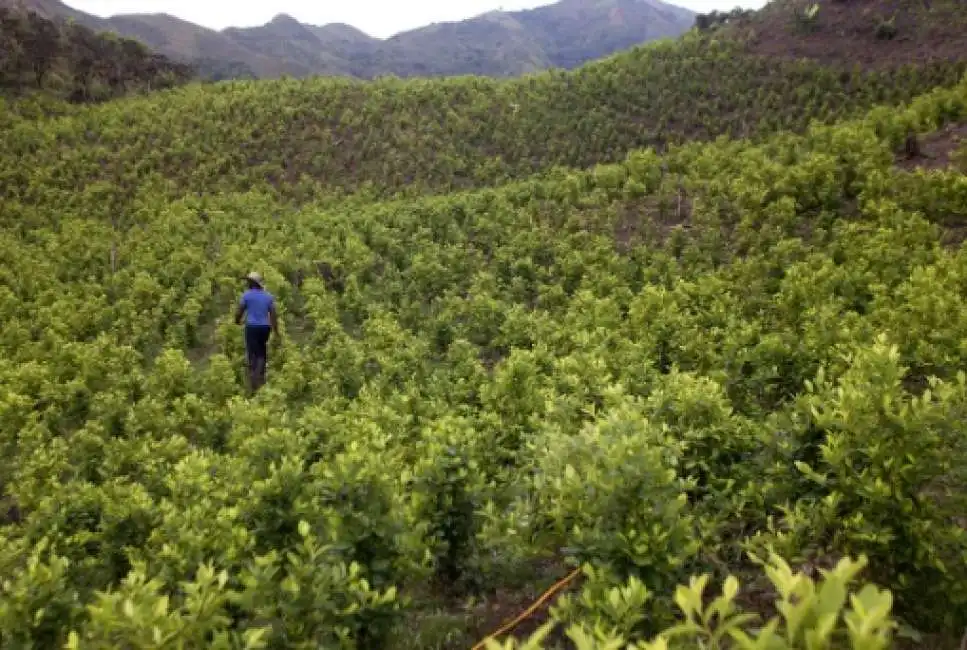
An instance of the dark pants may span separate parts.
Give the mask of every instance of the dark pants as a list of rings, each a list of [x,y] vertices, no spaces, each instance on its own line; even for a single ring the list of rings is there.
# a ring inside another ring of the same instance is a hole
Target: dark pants
[[[269,326],[258,326],[246,325],[245,330],[245,338],[246,354],[251,390],[258,390],[265,382],[268,346],[268,341],[271,330]]]

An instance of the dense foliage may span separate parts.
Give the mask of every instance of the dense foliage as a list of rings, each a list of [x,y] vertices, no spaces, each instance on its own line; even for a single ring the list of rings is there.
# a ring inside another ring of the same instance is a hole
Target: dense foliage
[[[21,95],[27,90],[44,91],[74,102],[87,102],[113,98],[137,91],[167,88],[185,83],[193,77],[195,71],[189,66],[171,61],[163,56],[153,53],[136,41],[97,33],[77,23],[64,24],[50,20],[35,13],[0,6],[0,93]]]
[[[593,625],[586,621],[568,627],[567,635],[576,650],[641,650],[700,649],[789,650],[804,648],[819,650],[847,647],[857,650],[883,650],[889,647],[898,623],[889,616],[893,601],[890,592],[869,584],[851,593],[850,584],[866,564],[865,557],[859,561],[841,560],[818,584],[808,576],[794,571],[780,558],[772,557],[769,564],[763,563],[770,585],[777,593],[775,605],[779,614],[771,618],[763,628],[753,632],[750,628],[760,625],[755,614],[744,612],[737,598],[741,584],[733,575],[725,579],[720,596],[710,599],[706,596],[709,574],[692,578],[687,586],[680,585],[675,592],[675,602],[685,619],[664,630],[651,641],[626,643],[618,631],[630,629],[643,618],[642,606],[653,597],[641,581],[633,577],[625,584],[599,590]],[[522,644],[512,637],[502,644],[487,638],[486,647],[490,650],[538,650],[556,625],[551,622],[544,625]],[[594,602],[590,590],[583,597]]]
[[[810,122],[854,115],[876,104],[896,104],[933,87],[956,84],[967,67],[963,61],[881,72],[841,71],[809,63],[743,57],[737,45],[693,36],[680,41],[643,48],[569,72],[546,73],[509,82],[470,77],[444,80],[358,82],[331,79],[233,82],[189,87],[97,106],[46,121],[22,120],[0,113],[11,124],[0,133],[0,166],[7,219],[22,223],[44,223],[67,208],[82,209],[84,215],[116,218],[133,213],[137,205],[194,192],[260,190],[300,202],[342,191],[357,191],[364,195],[412,195],[484,186],[559,166],[580,167],[621,159],[632,149],[721,136],[763,136],[781,129],[804,130]]]
[[[195,87],[37,120],[4,111],[0,256],[0,446],[0,482],[5,516],[0,532],[0,645],[7,647],[462,647],[457,599],[543,580],[542,567],[584,563],[588,577],[580,591],[557,603],[551,615],[582,648],[664,648],[732,638],[743,647],[882,649],[899,629],[959,636],[967,622],[967,443],[962,424],[967,416],[967,250],[940,245],[967,210],[967,179],[956,171],[910,172],[894,168],[894,153],[909,135],[967,118],[967,82],[927,94],[906,108],[879,107],[863,119],[765,138],[635,150],[669,127],[640,127],[628,116],[654,110],[654,123],[747,134],[762,126],[804,127],[811,114],[841,114],[951,79],[957,70],[842,78],[802,63],[766,74],[732,59],[728,48],[693,39],[636,53],[568,75],[547,75],[509,85],[466,79],[439,84],[296,82]],[[271,352],[269,385],[251,399],[241,385],[241,332],[229,321],[243,272],[260,269],[282,307],[283,337]],[[388,190],[484,184],[542,165],[621,161],[579,172],[559,169],[497,188],[380,202],[323,198],[318,186],[354,189],[381,179]],[[778,603],[766,631],[736,615],[763,600]],[[702,579],[704,573],[723,581],[723,600],[701,603]],[[865,557],[868,586],[846,597],[857,567],[845,559]],[[818,582],[792,574],[785,561],[808,572],[839,567]],[[691,95],[646,83],[677,75]],[[780,112],[728,112],[751,98]]]

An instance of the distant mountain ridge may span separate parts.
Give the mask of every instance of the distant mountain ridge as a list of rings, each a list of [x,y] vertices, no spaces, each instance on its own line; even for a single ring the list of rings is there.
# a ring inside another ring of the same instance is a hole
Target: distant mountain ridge
[[[111,31],[136,40],[171,58],[194,64],[204,78],[215,79],[241,77],[271,78],[287,75],[300,77],[317,74],[370,78],[389,74],[405,77],[473,74],[500,77],[518,75],[552,67],[570,68],[650,40],[678,36],[692,27],[696,18],[693,11],[657,0],[565,0],[530,10],[509,12],[493,11],[463,21],[438,23],[400,33],[385,40],[374,38],[346,24],[307,25],[284,13],[258,27],[212,30],[167,14],[127,14],[102,18],[79,11],[57,0],[0,0],[0,5],[20,6],[50,18],[68,18],[93,29]]]

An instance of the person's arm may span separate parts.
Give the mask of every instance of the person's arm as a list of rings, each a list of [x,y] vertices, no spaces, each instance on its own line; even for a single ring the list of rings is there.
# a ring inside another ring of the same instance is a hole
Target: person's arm
[[[241,324],[243,318],[246,310],[246,306],[244,294],[240,301],[236,312],[235,321],[236,325]]]
[[[269,308],[270,324],[270,332],[275,334],[277,338],[279,336],[278,327],[277,313],[275,301],[273,300]]]

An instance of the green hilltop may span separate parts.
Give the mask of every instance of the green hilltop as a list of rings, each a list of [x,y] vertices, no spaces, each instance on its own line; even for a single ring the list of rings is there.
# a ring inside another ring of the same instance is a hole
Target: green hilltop
[[[887,21],[894,3],[772,3],[759,13],[713,16],[680,40],[643,46],[579,68],[505,80],[476,78],[357,81],[321,79],[195,83],[89,105],[11,96],[0,107],[0,501],[0,648],[472,648],[569,574],[567,587],[486,647],[638,650],[767,648],[805,650],[957,649],[967,622],[967,344],[967,76],[957,49],[937,37],[967,13],[939,0],[888,38],[874,27],[870,42],[905,53],[888,64],[773,56],[763,32],[805,51],[820,37],[845,54],[864,36],[848,26]],[[245,272],[260,270],[280,306],[281,336],[271,343],[268,384],[253,396],[245,387],[243,334],[231,320]]]

